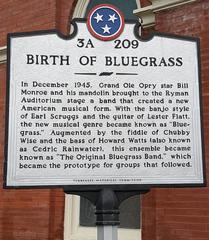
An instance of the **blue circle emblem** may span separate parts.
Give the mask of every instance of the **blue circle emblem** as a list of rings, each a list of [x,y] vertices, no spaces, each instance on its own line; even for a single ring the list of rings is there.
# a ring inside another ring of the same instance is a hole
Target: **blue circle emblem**
[[[87,21],[87,25],[90,33],[95,37],[101,40],[106,41],[112,40],[118,37],[122,32],[124,28],[124,18],[121,12],[115,6],[107,4],[100,4],[102,5],[98,5],[92,9],[88,15]]]

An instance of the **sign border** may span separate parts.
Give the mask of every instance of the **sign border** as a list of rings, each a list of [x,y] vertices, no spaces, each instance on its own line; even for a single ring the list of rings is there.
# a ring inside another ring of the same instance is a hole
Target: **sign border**
[[[8,159],[7,153],[8,151],[8,143],[9,113],[10,81],[11,40],[11,38],[19,37],[24,36],[31,36],[51,34],[57,34],[61,38],[65,40],[69,40],[75,37],[78,31],[77,21],[78,22],[86,23],[87,19],[79,18],[74,18],[71,23],[74,27],[74,31],[71,35],[67,36],[64,35],[55,29],[45,30],[26,32],[22,32],[8,33],[7,38],[7,70],[6,97],[5,120],[5,144],[4,149],[3,182],[3,189],[44,189],[63,188],[67,191],[78,192],[96,192],[102,189],[106,188],[110,188],[116,191],[122,192],[125,191],[139,191],[145,189],[156,188],[166,188],[170,187],[175,188],[200,187],[207,187],[206,176],[206,171],[205,152],[204,145],[203,114],[202,93],[201,70],[200,45],[200,39],[196,37],[186,36],[181,36],[177,35],[158,32],[154,32],[145,38],[140,38],[138,30],[140,26],[139,22],[133,20],[125,21],[125,24],[135,24],[134,29],[134,34],[136,38],[140,41],[145,42],[150,41],[153,37],[158,36],[175,39],[191,41],[192,42],[196,42],[197,46],[198,73],[199,93],[200,120],[201,130],[202,157],[203,177],[203,183],[188,183],[166,184],[115,184],[102,185],[104,184],[92,185],[51,185],[17,186],[13,186],[7,185]]]

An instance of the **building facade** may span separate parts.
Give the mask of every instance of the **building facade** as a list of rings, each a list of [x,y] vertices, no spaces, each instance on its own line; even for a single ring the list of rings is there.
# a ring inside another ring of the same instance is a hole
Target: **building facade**
[[[0,108],[1,115],[0,124],[0,174],[1,178],[0,197],[0,240],[48,240],[95,239],[95,230],[90,226],[81,227],[79,213],[80,205],[78,197],[65,196],[62,189],[47,189],[19,190],[3,189],[5,131],[6,93],[6,57],[7,33],[32,31],[50,29],[57,29],[67,36],[70,31],[70,22],[73,17],[85,17],[92,3],[111,2],[120,5],[120,1],[58,0],[31,1],[23,0],[1,0],[0,7]],[[140,229],[120,229],[121,234],[119,239],[123,239],[162,240],[209,240],[209,187],[204,188],[164,189],[155,188],[141,197],[140,204],[141,214]],[[129,11],[131,6],[134,14],[133,18],[140,18],[143,26],[142,37],[156,31],[186,36],[200,37],[201,46],[201,76],[203,111],[204,143],[206,166],[209,160],[209,149],[207,145],[209,138],[209,110],[208,105],[209,97],[209,0],[138,0],[129,2]]]

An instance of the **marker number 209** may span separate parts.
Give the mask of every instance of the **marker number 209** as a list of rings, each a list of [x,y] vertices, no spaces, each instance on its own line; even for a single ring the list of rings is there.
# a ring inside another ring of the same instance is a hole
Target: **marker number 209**
[[[128,49],[130,48],[135,49],[139,47],[139,42],[137,40],[133,40],[131,41],[127,39],[122,40],[118,39],[114,41],[115,45],[115,49],[122,49],[120,48]]]

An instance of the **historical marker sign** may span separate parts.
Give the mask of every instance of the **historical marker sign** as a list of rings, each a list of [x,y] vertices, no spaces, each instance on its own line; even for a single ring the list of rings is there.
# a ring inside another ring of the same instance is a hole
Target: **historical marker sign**
[[[8,109],[6,159],[6,187],[56,186],[75,185],[83,186],[108,185],[204,185],[201,123],[199,73],[199,47],[197,39],[159,34],[155,34],[150,40],[142,41],[137,36],[137,28],[133,22],[126,23],[122,32],[118,22],[116,31],[116,40],[112,34],[108,20],[101,17],[104,13],[98,11],[89,16],[88,27],[90,27],[90,17],[94,17],[102,27],[102,21],[106,21],[100,37],[88,30],[86,22],[78,20],[74,23],[75,32],[68,40],[54,31],[9,34],[8,50]],[[112,24],[119,17],[110,12]],[[100,40],[104,37],[110,39]],[[91,22],[94,29],[95,23]]]

